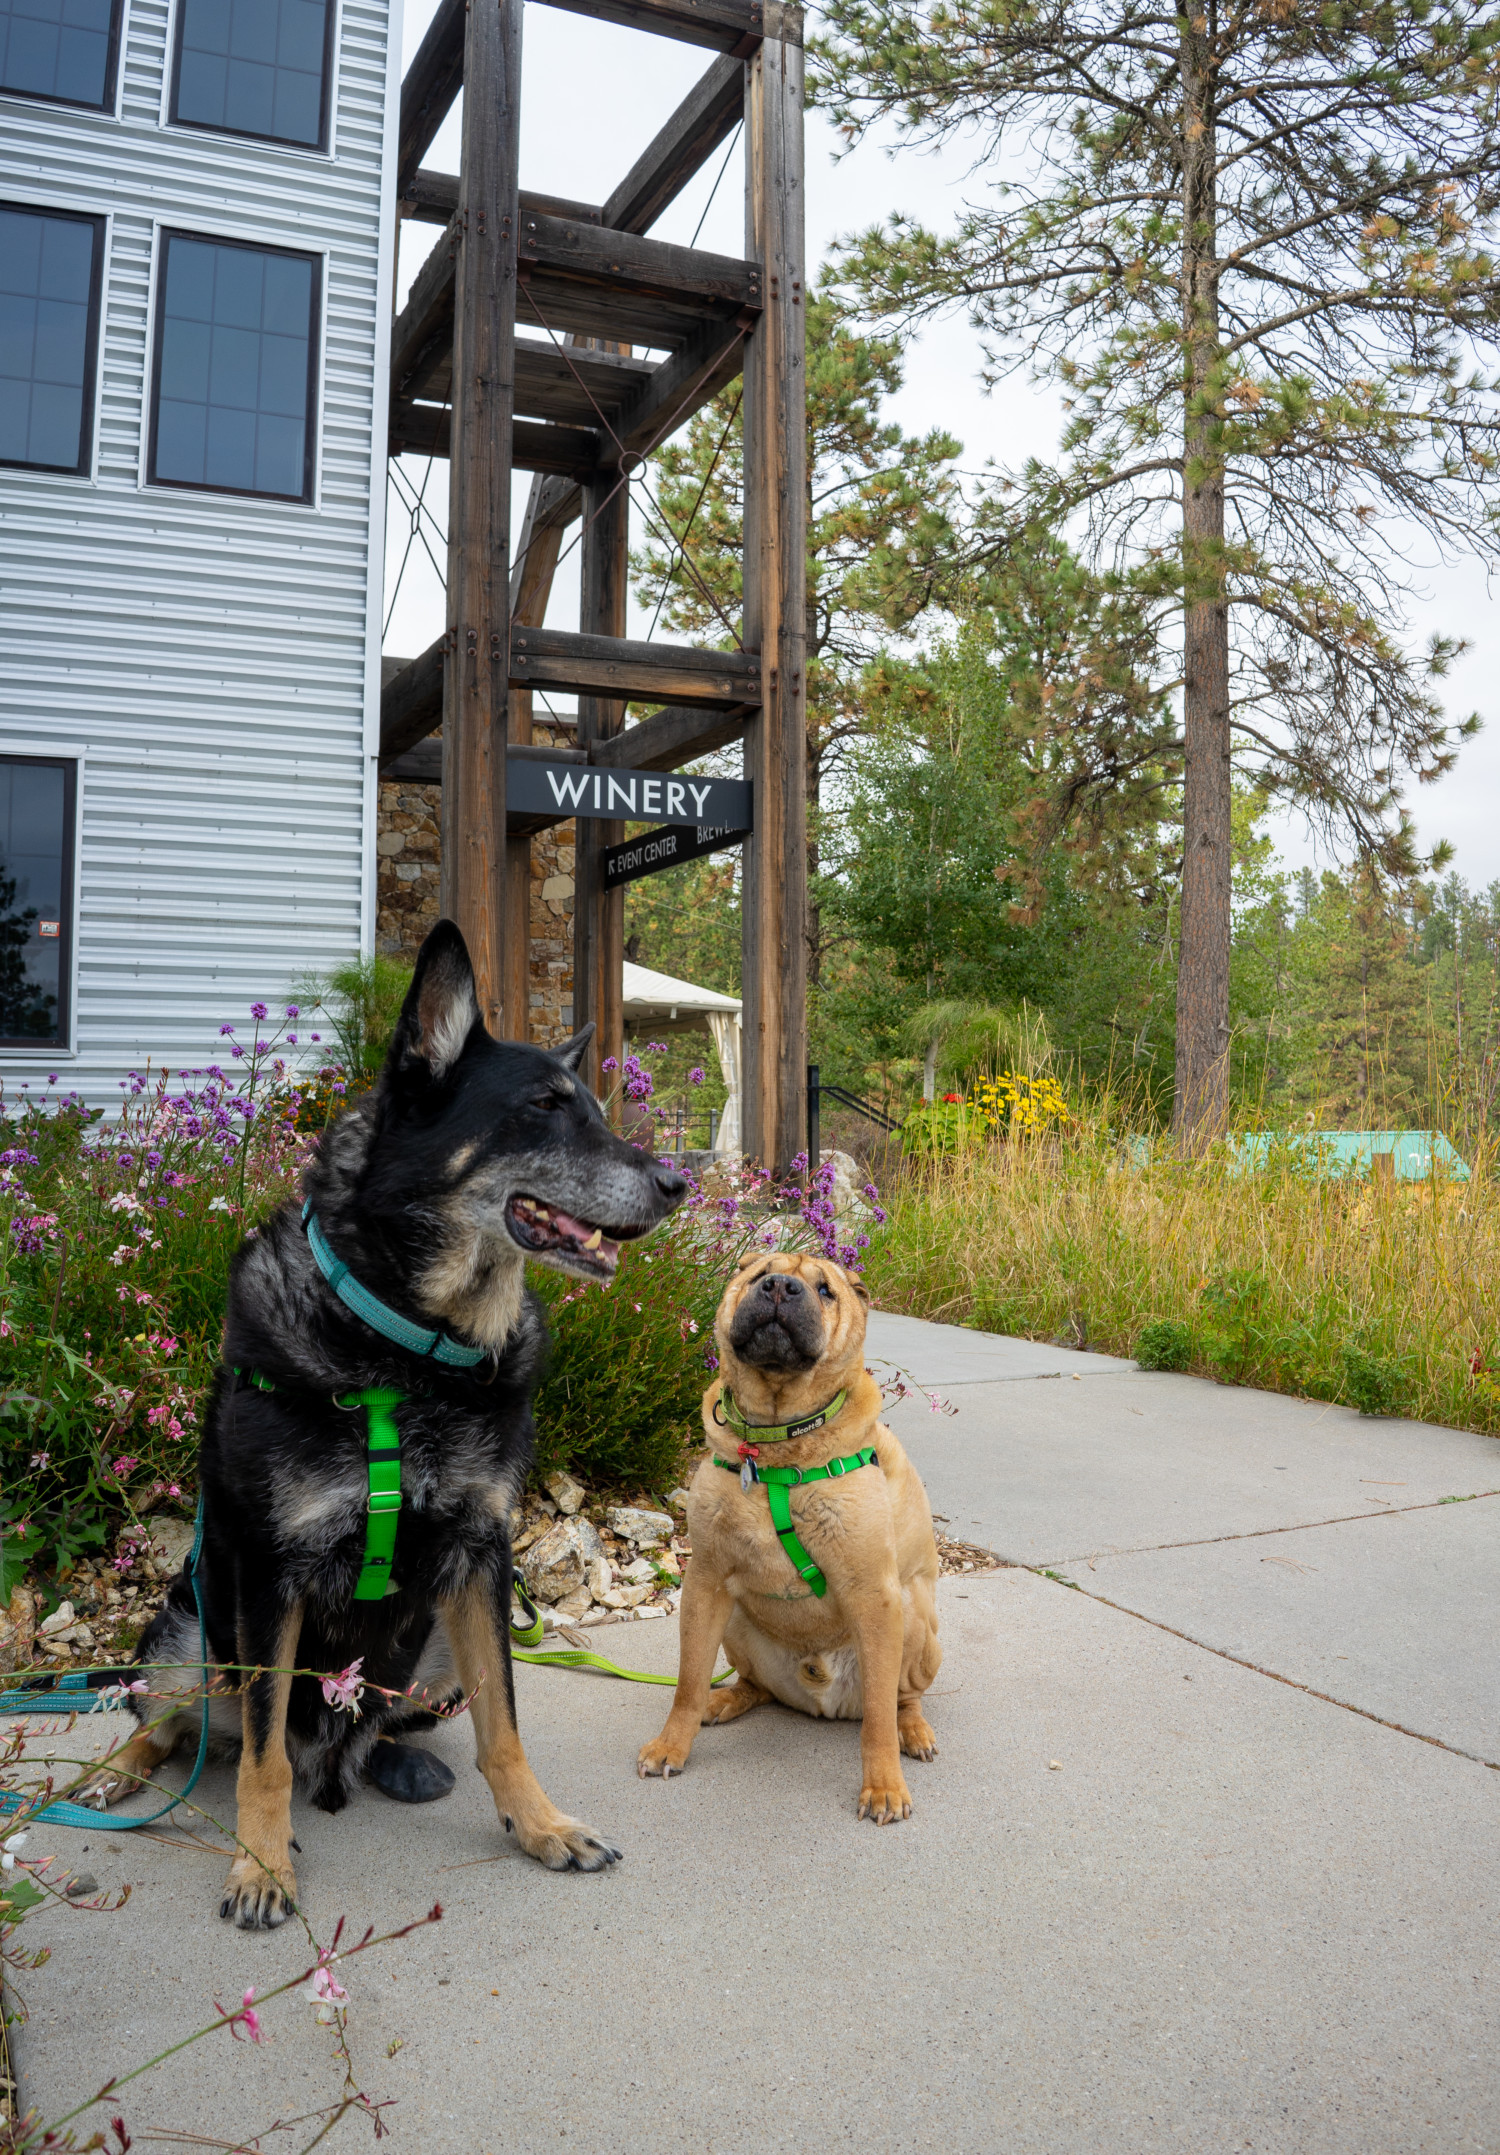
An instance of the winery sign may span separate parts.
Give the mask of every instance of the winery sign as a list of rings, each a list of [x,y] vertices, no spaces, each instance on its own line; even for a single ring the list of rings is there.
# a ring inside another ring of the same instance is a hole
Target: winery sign
[[[594,766],[513,755],[507,758],[506,809],[519,814],[635,821],[661,820],[674,825],[711,826],[742,833],[752,827],[751,782]]]

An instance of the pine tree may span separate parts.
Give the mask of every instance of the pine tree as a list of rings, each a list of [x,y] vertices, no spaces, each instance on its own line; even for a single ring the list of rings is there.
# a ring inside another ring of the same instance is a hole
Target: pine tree
[[[846,283],[868,313],[904,326],[960,306],[980,330],[991,374],[1028,365],[1061,384],[1070,414],[1057,461],[1032,460],[994,508],[993,549],[1014,548],[1036,530],[1086,529],[1091,561],[1156,609],[1158,683],[1181,693],[1184,785],[1175,1123],[1191,1145],[1220,1127],[1228,1105],[1231,795],[1237,768],[1261,790],[1293,798],[1399,879],[1417,865],[1399,782],[1442,772],[1475,719],[1450,727],[1432,692],[1457,647],[1440,639],[1417,659],[1404,646],[1402,554],[1388,541],[1418,528],[1441,548],[1500,554],[1500,524],[1488,492],[1500,445],[1490,382],[1472,361],[1500,336],[1500,279],[1480,235],[1500,204],[1499,18],[1483,1],[1190,0],[1185,13],[1134,0],[831,0],[816,92],[851,138],[892,119],[918,141],[976,140],[992,188],[945,238],[900,217],[850,246]]]

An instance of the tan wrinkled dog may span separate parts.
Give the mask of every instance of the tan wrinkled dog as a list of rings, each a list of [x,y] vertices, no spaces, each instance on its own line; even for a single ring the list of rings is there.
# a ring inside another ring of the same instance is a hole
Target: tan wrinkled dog
[[[661,1735],[641,1749],[637,1768],[642,1777],[683,1771],[699,1726],[731,1721],[772,1697],[814,1717],[863,1719],[860,1815],[883,1825],[911,1815],[900,1754],[932,1760],[937,1744],[920,1704],[941,1663],[934,1593],[939,1567],[928,1497],[896,1437],[879,1419],[882,1392],[863,1364],[868,1298],[863,1285],[830,1260],[759,1252],[742,1260],[720,1303],[715,1328],[722,1375],[705,1393],[702,1413],[711,1453],[692,1479],[687,1512],[692,1551],[684,1579],[678,1685]],[[827,1582],[823,1598],[814,1595],[774,1529],[766,1488],[732,1471],[752,1448],[761,1466],[811,1469],[874,1446],[879,1462],[789,1491],[794,1532]],[[816,1418],[843,1391],[840,1411],[806,1434],[757,1443],[757,1431]],[[709,1683],[721,1643],[738,1677],[715,1692]]]

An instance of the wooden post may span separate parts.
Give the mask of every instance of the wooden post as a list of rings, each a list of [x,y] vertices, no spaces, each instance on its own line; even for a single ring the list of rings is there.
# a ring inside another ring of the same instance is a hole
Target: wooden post
[[[481,1011],[492,1033],[524,1037],[528,987],[524,940],[506,928],[519,880],[507,852],[505,746],[508,732],[510,491],[513,412],[522,0],[475,0],[468,10],[465,35],[463,133],[452,384],[448,601],[443,730],[442,908],[463,930],[474,966]]]
[[[623,889],[605,893],[600,882],[603,850],[624,840],[624,822],[579,818],[575,824],[574,979],[574,1026],[580,1028],[592,1018],[598,1028],[582,1071],[587,1082],[602,1094],[616,1088],[615,1122],[619,1124],[619,1066],[623,1058]],[[611,474],[584,488],[580,625],[583,632],[621,638],[626,628],[628,560],[628,488]],[[624,717],[624,702],[579,695],[577,737],[580,749],[620,731]],[[605,1073],[601,1064],[613,1057],[616,1069]]]
[[[800,47],[769,37],[745,67],[746,255],[761,265],[764,312],[746,347],[744,382],[744,645],[761,655],[763,704],[744,736],[744,772],[753,784],[754,831],[743,847],[743,1144],[746,1155],[779,1175],[805,1146],[806,1047],[805,556],[807,521],[805,414],[803,55]]]

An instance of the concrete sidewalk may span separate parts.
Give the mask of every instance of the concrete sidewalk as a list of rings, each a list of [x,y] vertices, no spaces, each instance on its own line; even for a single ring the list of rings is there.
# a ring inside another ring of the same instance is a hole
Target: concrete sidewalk
[[[348,1968],[350,2047],[397,2150],[605,2150],[636,2143],[723,2155],[830,2147],[1146,2155],[1166,2147],[1341,2155],[1500,2149],[1497,1774],[1462,1751],[1494,1759],[1494,1498],[1444,1507],[1438,1497],[1500,1487],[1500,1450],[1487,1441],[1133,1372],[1131,1365],[877,1318],[871,1348],[953,1393],[955,1418],[903,1405],[899,1424],[954,1532],[1041,1566],[943,1582],[945,1661],[930,1707],[942,1755],[912,1769],[913,1820],[883,1832],[855,1821],[859,1731],[768,1708],[702,1738],[683,1780],[638,1782],[633,1753],[666,1712],[667,1691],[522,1666],[516,1676],[529,1755],[553,1797],[620,1839],[627,1861],[602,1877],[546,1875],[500,1837],[461,1722],[433,1740],[461,1772],[444,1803],[407,1812],[367,1792],[335,1820],[296,1805],[304,1909],[317,1934],[407,1921],[441,1898],[443,1922]],[[54,1959],[24,1982],[34,2017],[17,2037],[25,2092],[48,2117],[226,2005],[304,1966],[301,1933],[237,1934],[216,1919],[224,1859],[199,1837],[37,1833],[76,1866],[136,1889],[120,1914],[46,1914],[27,1927]],[[167,2128],[230,2146],[338,2094],[330,2037],[298,1996],[269,2005],[262,2047],[214,2037],[127,2092],[119,2105],[140,2145]],[[673,1667],[675,1622],[610,1628],[595,1643],[637,1668]],[[1348,1652],[1347,1707],[1314,1692],[1335,1652]],[[230,1816],[233,1776],[212,1768],[200,1785],[206,1808]],[[1395,1513],[1370,1520],[1353,1497],[1378,1490]]]

